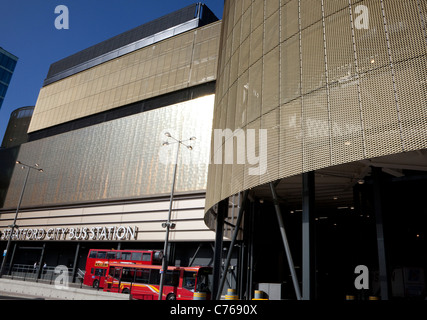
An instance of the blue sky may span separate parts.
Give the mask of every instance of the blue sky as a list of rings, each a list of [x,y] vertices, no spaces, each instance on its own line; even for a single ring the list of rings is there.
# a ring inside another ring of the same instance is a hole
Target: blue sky
[[[2,106],[0,110],[0,144],[3,138],[11,112],[20,107],[35,105],[39,91],[47,74],[50,64],[88,47],[145,23],[198,1],[196,0],[165,0],[161,1],[135,0],[84,0],[0,0],[0,47],[18,56],[19,60]],[[54,11],[58,5],[66,5],[69,10],[69,30],[57,30],[54,23],[57,16]],[[221,20],[223,8],[223,0],[205,0],[204,2]]]

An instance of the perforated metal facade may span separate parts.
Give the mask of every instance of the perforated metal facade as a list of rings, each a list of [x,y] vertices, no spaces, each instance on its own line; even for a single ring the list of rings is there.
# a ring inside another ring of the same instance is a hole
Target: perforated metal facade
[[[234,157],[234,164],[214,164],[215,156],[224,149],[225,139],[220,147],[211,146],[211,164],[209,168],[206,211],[221,200],[239,192],[269,182],[307,172],[354,161],[427,148],[427,3],[421,0],[368,0],[364,1],[346,0],[234,0],[226,0],[224,9],[213,129],[242,129],[246,136],[251,128],[260,134],[260,129],[266,129],[268,141],[263,153],[258,138],[252,150],[248,144],[247,151],[255,151],[267,165],[267,170],[259,175],[248,175],[249,163],[239,165]]]
[[[33,132],[136,102],[215,80],[217,69],[219,38],[221,22],[216,22],[170,38],[153,45],[132,52],[128,54],[50,84],[41,89],[30,126],[29,133]]]
[[[111,38],[56,62],[51,65],[47,76],[43,85],[47,85],[95,66],[125,55],[133,51],[149,46],[190,30],[191,30],[219,20],[206,5],[200,3],[196,3],[174,12],[149,22]]]
[[[24,144],[20,147],[19,160],[24,163],[38,163],[44,169],[44,173],[32,172],[22,201],[22,207],[40,207],[143,198],[169,194],[172,184],[176,145],[161,146],[165,139],[164,132],[171,132],[175,137],[189,138],[193,136],[198,137],[192,144],[194,148],[190,151],[184,148],[180,153],[179,165],[175,189],[177,193],[202,192],[206,189],[206,182],[209,154],[209,145],[212,121],[214,94],[146,112]],[[5,209],[16,207],[26,173],[16,165],[13,174],[4,205]]]

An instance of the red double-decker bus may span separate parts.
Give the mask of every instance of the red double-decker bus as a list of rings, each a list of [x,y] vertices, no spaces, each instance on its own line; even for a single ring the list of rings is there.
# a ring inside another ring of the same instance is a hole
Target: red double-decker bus
[[[133,300],[158,300],[159,294],[160,275],[161,266],[157,265],[133,265],[122,263],[110,263],[107,276],[105,283],[104,291],[108,292],[125,293],[130,294]],[[162,300],[193,300],[196,292],[199,300],[210,300],[209,278],[212,274],[212,267],[178,267],[170,266],[166,272],[163,290]]]
[[[83,282],[84,285],[91,286],[95,288],[103,288],[106,274],[107,274],[107,270],[110,263],[120,263],[150,265],[161,265],[163,255],[162,251],[144,250],[117,250],[95,249],[91,249],[89,252],[86,263],[86,270]]]

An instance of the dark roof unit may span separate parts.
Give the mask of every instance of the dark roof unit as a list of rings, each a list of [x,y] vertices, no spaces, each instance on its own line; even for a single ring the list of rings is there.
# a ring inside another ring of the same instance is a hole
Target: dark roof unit
[[[51,65],[46,78],[44,82],[44,86],[100,64],[165,39],[183,32],[217,21],[218,19],[210,9],[205,5],[201,3],[196,3],[142,25],[83,50],[56,62]]]

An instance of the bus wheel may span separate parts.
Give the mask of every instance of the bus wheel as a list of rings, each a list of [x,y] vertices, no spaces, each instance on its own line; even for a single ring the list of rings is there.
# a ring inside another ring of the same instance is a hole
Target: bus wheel
[[[166,300],[176,300],[176,295],[172,293],[170,294],[168,294],[166,298]]]
[[[94,280],[93,283],[92,287],[94,288],[98,288],[99,282],[98,280]]]
[[[122,293],[125,294],[129,294],[130,293],[129,289],[125,288],[126,289],[123,289]]]

